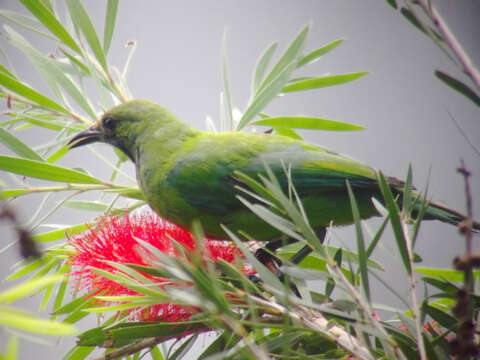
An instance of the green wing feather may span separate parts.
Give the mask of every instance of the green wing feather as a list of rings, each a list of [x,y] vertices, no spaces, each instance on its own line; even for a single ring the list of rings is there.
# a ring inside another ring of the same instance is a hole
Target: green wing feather
[[[179,158],[167,177],[169,184],[192,206],[203,212],[218,216],[227,216],[238,211],[242,211],[246,208],[235,198],[239,193],[234,187],[238,182],[233,173],[239,171],[254,178],[261,174],[265,174],[265,164],[269,167],[283,186],[287,187],[287,178],[284,171],[284,166],[290,167],[293,182],[297,191],[303,199],[311,198],[313,199],[324,198],[326,202],[339,197],[339,201],[344,201],[345,185],[347,178],[355,191],[367,191],[369,196],[378,189],[374,170],[354,160],[334,152],[299,141],[280,136],[231,133],[214,135],[210,134],[199,139],[190,151]],[[345,217],[352,217],[349,210]]]

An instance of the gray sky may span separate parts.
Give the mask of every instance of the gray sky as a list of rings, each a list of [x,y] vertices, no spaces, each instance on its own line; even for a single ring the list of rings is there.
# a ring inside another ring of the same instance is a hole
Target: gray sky
[[[116,32],[108,61],[121,68],[127,56],[125,45],[129,40],[137,41],[137,49],[129,73],[128,82],[134,97],[154,100],[169,108],[191,125],[204,130],[206,114],[218,120],[220,81],[220,50],[222,33],[227,27],[230,82],[235,105],[242,109],[248,100],[252,70],[260,53],[274,40],[279,40],[281,51],[303,25],[310,21],[313,25],[306,50],[311,50],[339,38],[346,40],[341,46],[308,68],[307,73],[315,75],[368,71],[369,75],[355,82],[345,85],[285,96],[272,102],[266,111],[273,115],[310,115],[358,124],[366,127],[365,131],[348,133],[318,132],[301,132],[308,141],[348,154],[393,176],[404,178],[410,162],[413,168],[414,182],[419,189],[423,189],[429,173],[429,193],[432,198],[440,200],[461,211],[465,208],[463,180],[455,171],[462,157],[473,172],[472,185],[476,215],[480,217],[478,194],[480,188],[479,159],[451,121],[450,112],[475,145],[480,147],[480,126],[479,109],[468,100],[449,89],[434,77],[433,72],[437,68],[464,79],[440,50],[429,39],[418,32],[384,1],[314,0],[290,1],[280,0],[212,1],[120,1]],[[475,63],[480,65],[480,3],[474,0],[434,1]],[[417,250],[424,260],[423,266],[450,266],[452,258],[463,251],[464,243],[453,227],[431,221],[422,228]],[[74,341],[62,341],[60,345],[50,348],[24,342],[20,358],[59,358]],[[93,160],[89,150],[83,149],[67,155],[62,164],[78,163],[102,179],[109,175],[102,163]],[[1,41],[1,45],[11,56],[21,77],[38,89],[47,91],[45,85],[24,58]],[[373,257],[386,265],[387,270],[383,277],[403,292],[407,285],[406,278],[386,252],[380,251]],[[71,211],[54,217],[50,222],[78,222],[87,220],[92,215]],[[98,27],[103,21],[103,1],[85,1]],[[16,250],[12,249],[2,255],[0,270],[3,278],[12,264],[18,260]],[[351,227],[338,230],[334,241],[350,245],[354,237]],[[374,288],[375,302],[390,301],[391,297],[380,285]],[[25,219],[33,212],[31,203],[23,201],[18,204]],[[23,10],[22,6],[13,1],[0,1],[0,8]],[[33,36],[34,41],[46,52],[54,51],[48,44]],[[33,133],[26,133],[27,140],[34,141],[38,136],[48,138],[49,133]],[[111,157],[112,150],[99,144],[95,149]],[[394,248],[392,237],[388,234],[385,244]],[[368,222],[374,230],[379,221],[372,220]]]

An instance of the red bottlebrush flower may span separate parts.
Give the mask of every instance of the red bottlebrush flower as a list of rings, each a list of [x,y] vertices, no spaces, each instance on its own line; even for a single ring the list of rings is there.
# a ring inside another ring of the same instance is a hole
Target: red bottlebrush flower
[[[141,294],[96,273],[92,269],[97,268],[113,273],[120,271],[109,265],[106,261],[122,264],[134,264],[144,266],[150,266],[150,259],[145,250],[136,239],[140,239],[150,244],[168,256],[178,256],[178,252],[171,239],[173,239],[188,251],[194,250],[196,244],[193,235],[184,229],[165,220],[150,212],[130,216],[126,213],[123,217],[110,216],[103,218],[96,227],[74,237],[70,242],[76,251],[70,256],[70,261],[74,270],[72,280],[77,288],[83,292],[92,293],[101,293],[102,296],[137,295]],[[163,321],[172,322],[186,320],[199,310],[169,303],[150,306],[141,310],[134,309],[129,312],[133,318],[140,321]],[[204,245],[206,249],[205,257],[215,261],[222,259],[231,263],[242,256],[240,250],[230,242],[218,240],[205,239]],[[158,284],[172,285],[170,280],[156,276],[143,274]],[[247,274],[254,273],[253,269],[246,263],[242,271]]]

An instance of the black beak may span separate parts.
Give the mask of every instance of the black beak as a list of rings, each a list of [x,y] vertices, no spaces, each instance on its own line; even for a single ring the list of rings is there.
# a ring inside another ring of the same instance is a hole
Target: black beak
[[[93,125],[93,126],[77,134],[69,141],[67,145],[70,149],[89,144],[98,141],[102,141],[103,135],[101,131],[99,130],[98,125]]]

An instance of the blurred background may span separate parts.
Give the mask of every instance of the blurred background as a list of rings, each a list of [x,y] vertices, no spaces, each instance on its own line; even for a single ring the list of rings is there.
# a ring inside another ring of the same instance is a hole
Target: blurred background
[[[460,79],[465,79],[436,45],[411,25],[384,1],[254,0],[235,1],[193,0],[161,1],[145,0],[141,2],[120,1],[116,29],[109,57],[110,63],[122,69],[129,51],[125,44],[133,40],[137,47],[129,71],[127,80],[134,97],[153,100],[174,111],[181,119],[199,129],[205,129],[206,115],[218,122],[221,85],[220,68],[221,37],[226,30],[231,90],[234,104],[242,110],[248,101],[253,68],[260,54],[274,40],[280,41],[280,52],[306,22],[314,24],[307,45],[307,52],[340,38],[345,39],[344,44],[308,67],[308,73],[318,75],[368,71],[368,75],[350,84],[287,95],[273,101],[267,109],[270,115],[308,115],[357,124],[365,127],[365,131],[344,133],[326,132],[300,132],[307,140],[349,155],[395,177],[405,178],[408,166],[412,164],[414,184],[423,191],[427,183],[429,196],[465,212],[464,180],[456,171],[462,158],[473,174],[472,185],[475,215],[480,218],[480,159],[455,125],[455,120],[474,145],[480,147],[480,124],[479,109],[469,100],[448,88],[433,75],[435,69],[440,69]],[[480,2],[473,0],[438,0],[433,2],[476,65],[480,67]],[[423,266],[450,267],[454,257],[464,252],[464,241],[455,228],[438,222],[425,222],[416,249],[423,259]],[[384,241],[372,256],[386,267],[382,277],[404,296],[409,285],[398,261],[391,256],[395,245],[389,229]],[[22,341],[20,358],[57,359],[74,345],[74,339],[64,339],[58,342],[50,337],[48,346]],[[24,56],[0,39],[1,49],[8,53],[20,78],[39,90],[51,95],[46,85]],[[68,153],[60,164],[77,164],[101,179],[109,178],[110,170],[86,148]],[[92,219],[93,214],[65,208],[50,218],[49,223],[75,224]],[[27,222],[43,197],[29,196],[12,203],[22,220]],[[5,278],[14,264],[20,260],[17,247],[10,247],[0,255],[0,279]],[[331,243],[355,249],[353,227],[335,229]],[[105,1],[84,1],[100,33],[104,18]],[[399,304],[397,300],[379,283],[372,286],[374,302]],[[36,129],[25,133],[24,141],[32,145],[47,140],[53,135],[46,130],[41,132]],[[46,53],[54,53],[51,43],[42,38],[30,35],[29,39]],[[18,1],[0,0],[0,8],[26,12]],[[1,249],[13,240],[13,232],[3,223]],[[93,148],[114,162],[115,157],[110,147],[96,144]],[[35,312],[38,307],[38,298],[21,303]],[[0,349],[4,347],[6,335],[0,331]],[[133,166],[126,166],[124,170],[134,178]],[[374,229],[379,225],[374,218],[367,223]],[[0,179],[7,183],[11,181],[3,172]],[[1,154],[10,154],[8,150],[0,146]],[[4,289],[11,284],[2,282],[0,289]],[[62,9],[63,1],[57,1],[57,6]],[[480,249],[477,236],[475,249]],[[7,21],[0,17],[0,25]]]

